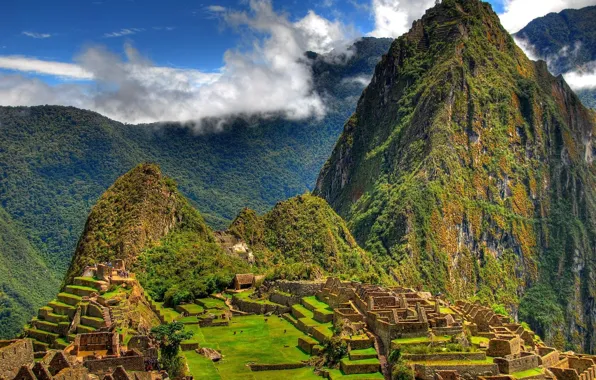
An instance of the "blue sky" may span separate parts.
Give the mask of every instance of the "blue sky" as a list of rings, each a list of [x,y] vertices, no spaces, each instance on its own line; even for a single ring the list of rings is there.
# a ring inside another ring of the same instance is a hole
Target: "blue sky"
[[[242,43],[242,37],[225,25],[206,8],[215,5],[238,10],[248,9],[247,1],[225,0],[209,2],[174,0],[53,0],[7,0],[0,5],[0,42],[0,55],[25,55],[53,61],[71,61],[74,56],[87,46],[94,44],[106,45],[111,51],[122,51],[123,42],[130,41],[144,55],[157,64],[180,67],[191,67],[202,70],[218,69],[223,63],[222,58],[225,51]],[[374,19],[370,11],[370,0],[342,1],[307,0],[299,1],[273,0],[276,11],[289,13],[291,19],[303,18],[310,9],[328,19],[339,19],[354,26],[359,33],[364,35],[374,29]],[[126,29],[133,33],[119,37],[106,37],[106,34],[120,32]],[[492,4],[501,10],[501,2],[492,0]]]
[[[406,32],[414,21],[435,4],[435,0],[216,0],[209,1],[153,0],[0,0],[0,104],[9,106],[49,104],[66,105],[93,110],[117,120],[130,123],[177,121],[199,124],[205,117],[223,117],[240,114],[283,115],[290,119],[320,117],[327,111],[324,97],[313,91],[311,68],[302,59],[305,50],[342,55],[353,41],[362,36],[397,37]],[[490,0],[506,29],[515,32],[532,20],[550,12],[596,4],[596,0]],[[363,84],[369,78],[358,78]]]

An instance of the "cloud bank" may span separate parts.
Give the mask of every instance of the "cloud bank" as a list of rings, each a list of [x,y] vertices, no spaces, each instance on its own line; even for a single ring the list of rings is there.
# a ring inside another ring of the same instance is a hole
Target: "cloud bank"
[[[218,8],[217,12],[226,25],[254,35],[250,50],[232,49],[225,53],[223,66],[218,73],[205,73],[197,70],[157,67],[143,57],[130,45],[125,45],[125,60],[102,47],[90,47],[75,58],[75,64],[45,61],[21,56],[0,56],[0,69],[51,75],[85,81],[81,83],[67,83],[51,86],[38,79],[16,74],[0,76],[0,103],[4,105],[25,105],[58,104],[90,109],[117,120],[130,123],[143,123],[173,121],[194,122],[206,118],[248,114],[282,115],[289,119],[297,119],[323,116],[325,112],[324,100],[313,90],[311,66],[304,58],[304,52],[308,50],[325,53],[342,48],[352,36],[350,30],[337,21],[330,21],[311,11],[302,19],[292,23],[286,16],[275,12],[270,0],[251,0],[249,12],[236,12]],[[126,35],[123,30],[109,36]]]
[[[504,12],[499,15],[501,21],[504,27],[511,33],[517,32],[524,27],[530,22],[536,18],[544,16],[549,13],[554,12],[559,12],[565,9],[573,8],[577,9],[596,4],[596,0],[503,0]]]

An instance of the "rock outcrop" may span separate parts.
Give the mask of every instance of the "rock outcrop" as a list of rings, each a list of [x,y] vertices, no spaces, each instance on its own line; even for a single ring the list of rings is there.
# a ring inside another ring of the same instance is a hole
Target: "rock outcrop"
[[[596,310],[595,300],[596,216],[595,113],[585,108],[561,77],[552,77],[544,62],[531,62],[516,45],[488,4],[475,0],[445,0],[425,14],[407,34],[395,40],[389,52],[378,65],[371,83],[362,95],[355,113],[345,124],[344,131],[318,179],[315,193],[326,199],[339,214],[345,218],[357,241],[383,264],[398,282],[408,285],[428,285],[434,292],[445,291],[454,297],[465,298],[475,294],[487,302],[504,304],[516,315],[521,301],[522,310],[533,310],[536,318],[526,318],[547,341],[595,352]],[[548,296],[523,297],[534,289],[549,291]]]

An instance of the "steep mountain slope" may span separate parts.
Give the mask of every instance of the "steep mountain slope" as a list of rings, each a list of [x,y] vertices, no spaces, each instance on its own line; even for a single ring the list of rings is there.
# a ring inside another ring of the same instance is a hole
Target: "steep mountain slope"
[[[579,9],[568,9],[558,13],[552,13],[534,20],[516,34],[516,37],[529,43],[537,55],[548,62],[549,70],[556,75],[572,71],[593,70],[596,59],[596,5]],[[586,106],[596,109],[596,89],[584,89],[577,94]]]
[[[29,241],[43,256],[48,265],[61,277],[65,272],[85,222],[85,217],[99,196],[120,176],[136,164],[147,161],[159,163],[166,174],[177,181],[182,192],[204,212],[205,219],[212,227],[225,228],[240,210],[246,206],[263,212],[280,200],[299,194],[313,187],[319,168],[329,155],[345,119],[352,112],[363,87],[356,79],[369,78],[382,54],[386,52],[392,40],[368,38],[355,43],[351,58],[341,63],[313,54],[309,55],[313,65],[315,87],[327,100],[329,112],[322,120],[291,122],[277,118],[263,120],[259,118],[230,120],[222,132],[198,134],[178,125],[123,125],[95,113],[67,107],[0,107],[0,205],[18,222],[23,225]]]
[[[213,233],[205,223],[202,217],[177,190],[175,182],[163,176],[157,165],[141,164],[122,176],[105,192],[92,209],[76,249],[69,269],[65,278],[65,284],[70,284],[74,278],[80,274],[85,266],[122,259],[128,267],[135,263],[139,254],[153,243],[159,241],[174,229],[188,229],[193,231],[200,240],[214,242]]]
[[[59,281],[47,267],[39,255],[27,240],[25,236],[19,227],[1,207],[0,209],[0,339],[6,339],[14,336],[21,330],[24,323],[45,301],[53,296],[58,291]]]
[[[255,211],[245,208],[232,223],[228,232],[248,243],[255,253],[258,266],[267,269],[270,278],[301,278],[312,279],[320,276],[324,273],[331,273],[362,281],[376,283],[388,281],[381,268],[375,265],[370,254],[360,248],[351,234],[344,220],[334,212],[324,199],[307,194],[278,203],[271,211],[262,216],[257,215]]]
[[[516,314],[519,302],[524,316],[529,310],[543,314],[543,303],[556,312],[532,321],[533,328],[550,342],[595,351],[596,306],[595,302],[596,215],[595,114],[583,106],[561,77],[555,78],[548,72],[545,62],[530,62],[503,27],[488,4],[475,0],[444,0],[413,25],[412,29],[393,43],[388,55],[381,61],[353,116],[348,121],[332,155],[320,173],[315,193],[323,197],[347,220],[355,238],[391,271],[398,283],[430,285],[434,291],[447,291],[452,297],[477,297],[488,302],[504,304]]]

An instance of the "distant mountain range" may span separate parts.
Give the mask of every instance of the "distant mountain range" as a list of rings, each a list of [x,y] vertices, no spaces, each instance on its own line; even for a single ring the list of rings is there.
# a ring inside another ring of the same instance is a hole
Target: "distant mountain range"
[[[546,60],[550,71],[556,75],[562,74],[572,71],[590,71],[596,73],[596,5],[579,9],[568,9],[558,13],[552,13],[534,20],[514,36],[529,43],[540,58]],[[596,110],[596,89],[586,89],[577,92],[584,104]]]
[[[35,308],[57,291],[57,285],[67,269],[78,239],[83,230],[86,216],[101,194],[120,176],[141,162],[154,162],[160,165],[166,175],[176,180],[182,192],[201,211],[210,226],[217,229],[225,229],[243,207],[249,207],[263,213],[277,202],[312,189],[319,169],[330,153],[345,120],[353,111],[358,98],[382,55],[387,52],[391,39],[364,38],[356,42],[350,50],[353,54],[347,59],[310,53],[304,57],[312,63],[315,90],[325,98],[328,111],[324,119],[295,122],[282,119],[234,118],[227,120],[222,132],[198,134],[180,125],[125,125],[92,112],[69,107],[52,106],[26,107],[0,107],[0,204],[0,227],[0,238],[13,244],[1,246],[0,275],[0,338],[13,335]],[[24,276],[11,269],[24,256],[23,269],[31,272],[33,276]],[[17,314],[20,321],[8,326],[5,322],[10,314]],[[222,120],[209,120],[205,128],[217,125]]]

